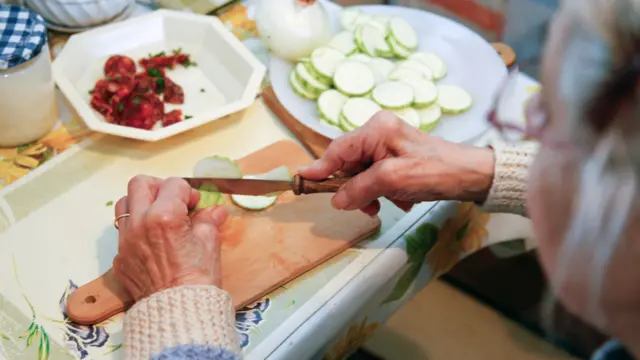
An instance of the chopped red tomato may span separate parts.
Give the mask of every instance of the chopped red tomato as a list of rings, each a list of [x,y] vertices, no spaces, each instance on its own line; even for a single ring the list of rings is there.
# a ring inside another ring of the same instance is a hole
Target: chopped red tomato
[[[179,122],[182,121],[182,111],[180,110],[173,110],[165,114],[162,122],[163,126],[168,126]]]
[[[190,59],[189,54],[183,54],[179,50],[168,56],[160,54],[141,59],[139,62],[144,68],[137,73],[136,63],[130,58],[120,55],[114,55],[107,60],[104,67],[105,78],[99,79],[91,93],[91,107],[103,116],[109,122],[148,130],[161,123],[164,127],[182,121],[182,112],[178,110],[173,110],[165,114],[164,103],[179,104],[184,104],[184,92],[181,86],[177,84],[167,77],[165,69],[172,69],[177,65],[190,66],[195,65]]]
[[[184,93],[182,88],[168,78],[164,78],[164,102],[172,104],[184,104]]]
[[[136,66],[135,61],[128,57],[120,55],[114,55],[109,58],[106,62],[104,68],[104,74],[107,76],[114,76],[118,74],[126,74],[131,75],[135,74],[136,70]]]

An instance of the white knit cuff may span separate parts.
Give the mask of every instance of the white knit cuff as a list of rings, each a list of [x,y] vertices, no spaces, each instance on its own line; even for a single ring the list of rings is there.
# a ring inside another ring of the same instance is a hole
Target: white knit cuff
[[[125,360],[147,360],[165,349],[179,345],[213,345],[240,354],[237,335],[235,329],[235,313],[230,295],[226,292],[213,286],[180,286],[155,293],[135,304],[126,314],[124,321],[124,346]]]
[[[482,206],[485,211],[496,213],[511,213],[526,216],[526,194],[529,171],[530,166],[538,151],[539,147],[537,143],[529,142],[524,142],[514,145],[506,145],[502,144],[493,146],[495,155],[495,167],[493,183],[486,201]]]

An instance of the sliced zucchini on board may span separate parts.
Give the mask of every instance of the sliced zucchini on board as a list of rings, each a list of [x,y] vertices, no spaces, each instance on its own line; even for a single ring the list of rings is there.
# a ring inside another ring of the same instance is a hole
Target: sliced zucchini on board
[[[416,32],[410,24],[405,20],[399,17],[393,17],[389,22],[389,37],[393,38],[397,43],[406,49],[411,50],[415,50],[418,46],[418,37]]]
[[[357,19],[363,14],[359,9],[348,8],[341,11],[340,16],[340,22],[343,28],[347,30],[354,30],[355,28]]]
[[[223,196],[218,192],[213,189],[202,188],[197,190],[200,192],[200,199],[195,208],[197,210],[207,208],[213,206],[218,205],[224,202]]]
[[[278,196],[257,196],[245,195],[231,194],[231,199],[236,205],[245,209],[255,211],[263,210],[275,204]]]
[[[198,161],[194,167],[193,171],[194,177],[206,177],[229,178],[242,178],[242,172],[235,162],[229,158],[217,156],[211,156]],[[224,203],[224,199],[220,193],[214,187],[204,186],[198,189],[200,193],[200,199],[195,209],[201,209]]]
[[[255,175],[247,175],[243,177],[245,178],[260,179],[264,180],[279,181],[288,181],[292,179],[292,177],[288,167],[283,165],[273,169],[263,174]]]
[[[310,73],[303,63],[298,63],[295,68],[295,73],[297,77],[298,83],[305,89],[313,93],[317,93],[325,91],[329,89],[329,87],[327,84],[320,81]]]
[[[423,77],[429,80],[433,80],[434,76],[433,71],[427,66],[420,62],[416,60],[405,60],[396,64],[397,68],[406,68],[411,69],[417,71],[421,73]]]
[[[340,122],[339,118],[343,107],[349,99],[349,98],[338,91],[333,89],[325,91],[321,94],[318,100],[317,105],[318,111],[322,119],[331,125],[335,126],[339,126]]]
[[[335,36],[329,43],[328,46],[329,47],[339,51],[347,56],[357,52],[358,48],[355,42],[354,37],[354,33],[351,31],[343,31]]]
[[[363,96],[372,90],[375,85],[375,75],[368,65],[359,61],[345,61],[339,65],[335,71],[333,79],[334,85],[339,91],[348,96]]]
[[[395,81],[387,82],[376,86],[372,92],[372,99],[383,108],[390,109],[403,109],[411,106],[414,101],[414,92],[413,87],[403,82]]]
[[[390,47],[394,55],[399,58],[404,59],[408,58],[413,52],[411,49],[408,49],[403,46],[396,41],[392,36],[388,36],[386,40]]]
[[[409,60],[415,60],[420,62],[424,64],[429,67],[432,71],[434,80],[439,80],[445,77],[448,73],[448,69],[446,63],[439,57],[436,54],[428,52],[417,52],[409,56]]]
[[[436,85],[432,82],[422,78],[414,77],[404,77],[401,81],[409,85],[413,88],[414,92],[414,100],[413,107],[420,108],[427,107],[435,103],[437,99],[438,94]]]
[[[233,194],[230,196],[233,202],[237,205],[248,210],[256,211],[265,209],[275,204],[279,193],[269,194],[270,195],[260,196],[243,195]],[[291,174],[286,166],[280,166],[266,173],[257,175],[247,175],[242,177],[245,179],[257,179],[277,181],[287,181],[291,180]]]
[[[395,65],[392,61],[382,58],[373,58],[368,64],[370,68],[374,71],[376,77],[382,79],[382,80],[387,79],[388,76],[395,67]]]
[[[397,115],[407,123],[412,126],[416,128],[420,128],[420,117],[416,109],[409,107],[401,110],[396,110],[393,112]]]
[[[436,104],[431,104],[433,105],[421,109],[417,109],[420,119],[420,129],[423,131],[428,132],[434,129],[439,122],[441,118],[442,114],[440,107]]]
[[[345,59],[345,55],[339,51],[331,48],[326,47],[322,47],[313,51],[311,55],[311,64],[313,68],[316,72],[322,76],[327,77],[333,77],[335,70],[340,63]]]
[[[346,122],[346,128],[353,130],[362,126],[374,116],[378,112],[382,109],[380,106],[371,100],[364,98],[352,98],[347,101],[342,110],[343,121]]]
[[[395,69],[391,71],[387,77],[387,79],[392,80],[400,80],[400,81],[406,78],[423,78],[422,74],[419,72],[415,70],[407,68],[395,68]]]
[[[372,61],[372,57],[362,53],[356,53],[347,57],[347,60],[353,60],[360,61],[366,63],[370,63],[368,62]]]
[[[238,179],[242,177],[242,173],[235,161],[225,157],[215,156],[211,156],[198,161],[194,167],[193,172],[194,177],[210,177],[221,178]]]
[[[295,93],[300,96],[308,100],[315,101],[319,97],[319,93],[315,93],[304,88],[299,82],[294,70],[292,71],[289,79],[290,85]]]
[[[465,112],[471,108],[473,103],[473,100],[471,96],[466,90],[454,85],[437,85],[438,95],[437,103],[440,107],[443,113],[450,114],[459,114]]]

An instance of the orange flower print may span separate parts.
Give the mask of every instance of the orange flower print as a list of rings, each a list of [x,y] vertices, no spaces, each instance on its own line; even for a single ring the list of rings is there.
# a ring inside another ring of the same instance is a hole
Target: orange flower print
[[[427,256],[427,262],[433,270],[435,276],[437,277],[449,271],[459,260],[462,254],[471,252],[481,248],[483,239],[488,235],[486,227],[491,215],[480,210],[472,203],[459,203],[457,207],[455,215],[447,220],[439,232],[437,241]]]
[[[353,353],[364,344],[379,326],[379,323],[375,322],[370,324],[367,324],[368,317],[365,317],[360,324],[353,324],[348,330],[346,335],[337,342],[336,342],[328,353],[324,355],[323,360],[340,360]]]
[[[0,189],[5,186],[28,174],[32,170],[36,168],[54,156],[65,151],[78,142],[82,136],[75,137],[69,134],[65,127],[61,127],[53,131],[43,138],[34,143],[21,146],[14,148],[6,148],[0,149]]]

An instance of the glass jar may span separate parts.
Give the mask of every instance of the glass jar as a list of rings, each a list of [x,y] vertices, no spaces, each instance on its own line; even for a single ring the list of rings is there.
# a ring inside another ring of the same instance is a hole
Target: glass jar
[[[58,119],[56,96],[51,66],[51,59],[47,42],[45,24],[43,19],[38,15],[24,8],[16,6],[0,5],[0,147],[13,147],[34,141],[44,136],[51,131]]]

